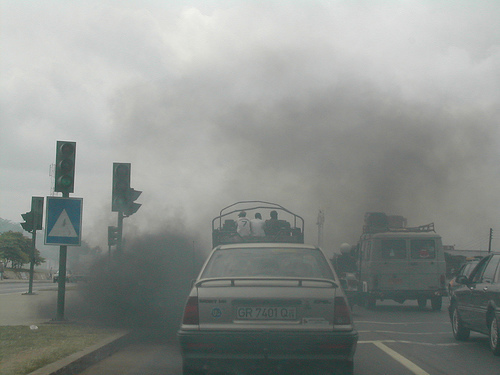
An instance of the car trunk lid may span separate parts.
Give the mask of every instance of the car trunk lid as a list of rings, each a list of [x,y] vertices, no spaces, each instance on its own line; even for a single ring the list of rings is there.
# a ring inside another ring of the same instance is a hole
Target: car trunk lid
[[[265,278],[220,278],[201,280],[197,283],[199,318],[200,329],[216,329],[220,330],[237,329],[242,330],[249,329],[296,330],[307,329],[330,330],[339,322],[334,322],[336,301],[338,286],[333,280],[321,279]],[[338,302],[339,308],[342,302]]]

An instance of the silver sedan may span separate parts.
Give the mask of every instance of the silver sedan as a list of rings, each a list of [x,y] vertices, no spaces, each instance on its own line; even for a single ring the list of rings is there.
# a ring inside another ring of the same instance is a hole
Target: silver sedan
[[[178,335],[182,350],[184,375],[217,372],[258,374],[261,370],[266,373],[307,374],[320,373],[353,374],[353,361],[358,335],[353,325],[350,308],[335,272],[321,250],[317,247],[300,244],[278,243],[247,243],[245,244],[221,245],[213,250],[195,283],[187,300],[183,319]]]

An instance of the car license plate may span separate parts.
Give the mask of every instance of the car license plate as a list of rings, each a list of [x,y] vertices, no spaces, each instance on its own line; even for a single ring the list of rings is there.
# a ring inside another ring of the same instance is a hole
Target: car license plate
[[[260,307],[252,307],[248,306],[246,307],[237,307],[236,313],[237,319],[248,320],[292,320],[296,319],[296,307],[278,307],[274,306]]]

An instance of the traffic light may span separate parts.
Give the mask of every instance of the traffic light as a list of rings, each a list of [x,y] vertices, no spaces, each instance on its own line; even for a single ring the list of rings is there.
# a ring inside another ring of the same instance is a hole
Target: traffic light
[[[140,208],[141,204],[133,202],[143,193],[130,187],[131,171],[131,163],[113,163],[113,178],[112,201],[112,212],[122,212],[125,216],[129,216],[135,213]]]
[[[132,188],[130,188],[128,192],[127,206],[126,207],[123,212],[125,216],[130,216],[135,213],[137,212],[137,211],[141,206],[141,204],[133,202],[141,195],[142,191],[138,191]]]
[[[112,212],[123,212],[127,206],[128,198],[130,187],[130,181],[131,163],[113,163],[113,175],[112,198]]]
[[[32,197],[31,207],[31,211],[25,213],[20,215],[26,221],[20,224],[25,231],[30,232],[42,229],[43,207],[44,197]]]
[[[31,205],[33,216],[33,229],[36,230],[42,230],[43,214],[44,197],[32,197],[32,205]]]
[[[55,191],[65,193],[73,193],[74,191],[75,155],[76,157],[76,142],[57,141],[56,159],[55,178]]]
[[[119,232],[118,227],[112,226],[108,226],[108,246],[118,245],[119,236]]]
[[[29,232],[32,232],[33,230],[33,212],[31,211],[23,214],[21,214],[22,218],[26,221],[20,224],[25,231]]]

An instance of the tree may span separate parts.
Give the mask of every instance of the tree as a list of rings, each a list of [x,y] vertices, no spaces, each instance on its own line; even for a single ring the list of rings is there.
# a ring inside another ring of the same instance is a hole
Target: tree
[[[20,232],[10,231],[0,234],[0,258],[8,263],[11,262],[12,268],[22,268],[23,264],[30,263],[30,255],[32,243],[31,238],[26,237]],[[35,248],[35,264],[39,265],[46,260],[41,256],[39,251]]]
[[[0,218],[0,234],[5,232],[12,231],[18,232],[22,232],[23,229],[19,223],[15,223],[5,219]]]
[[[1,258],[5,261],[7,266],[9,261],[11,262],[11,268],[22,268],[22,265],[29,262],[29,256],[18,248],[14,247],[0,247],[0,254]]]

